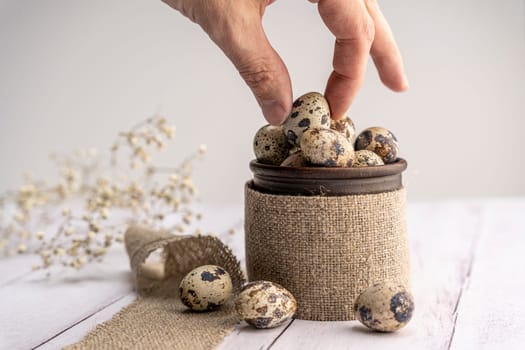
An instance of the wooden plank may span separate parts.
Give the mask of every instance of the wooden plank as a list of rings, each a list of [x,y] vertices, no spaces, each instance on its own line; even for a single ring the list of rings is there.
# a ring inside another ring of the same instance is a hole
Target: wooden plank
[[[235,235],[242,235],[242,219],[243,211],[241,206],[231,206],[210,208],[198,206],[196,212],[201,212],[204,218],[200,221],[194,221],[188,230],[188,234],[198,228],[204,233],[218,234],[224,242],[229,245],[237,256],[244,255],[244,249],[243,240],[235,240]],[[35,254],[24,254],[0,259],[0,288],[32,273],[32,266],[35,264],[40,264],[41,260],[39,256]],[[234,227],[234,235],[228,232]],[[111,220],[118,221],[118,217]]]
[[[272,329],[261,330],[255,329],[243,321],[235,327],[235,329],[226,337],[221,345],[216,349],[221,350],[254,349],[264,349],[269,347],[281,336],[294,320],[291,320],[280,326]],[[245,268],[244,230],[243,223],[241,219],[234,228],[234,232],[223,235],[220,238],[232,249],[234,253],[241,262],[241,267]]]
[[[41,264],[41,258],[36,254],[25,253],[20,255],[16,254],[10,257],[0,257],[0,288],[15,282],[19,279],[32,273],[32,266],[36,264]],[[39,227],[38,232],[45,228],[47,232],[55,231],[60,224],[55,222],[54,222],[46,227]],[[37,231],[35,223],[29,228],[32,230]]]
[[[267,329],[256,329],[249,325],[244,321],[237,325],[234,330],[226,337],[221,345],[216,350],[258,349],[269,349],[275,342],[289,327],[294,322],[298,322],[295,320],[291,320],[275,328]]]
[[[256,348],[268,349],[301,348],[307,349],[326,348],[341,349],[362,347],[371,348],[421,348],[444,349],[448,347],[454,326],[454,311],[463,286],[463,295],[457,309],[457,322],[451,348],[491,348],[503,346],[513,348],[525,343],[522,327],[524,305],[519,295],[525,285],[524,279],[519,274],[509,277],[510,266],[520,267],[520,248],[523,244],[525,200],[500,202],[483,207],[474,203],[450,202],[409,205],[409,230],[411,237],[413,285],[417,308],[414,320],[407,328],[394,334],[370,333],[356,322],[317,322],[296,320],[290,325],[271,330],[255,330],[242,323],[225,340],[219,349]],[[99,265],[94,271],[60,275],[59,279],[45,279],[42,275],[26,276],[10,285],[0,289],[0,348],[24,348],[37,345],[51,338],[42,348],[56,348],[79,340],[96,324],[107,319],[134,299],[128,290],[122,290],[111,299],[111,281],[101,281],[99,277],[111,275],[110,271],[102,271],[110,265],[108,260],[108,264]],[[239,220],[235,235],[221,234],[223,239],[236,247],[238,256],[244,254]],[[217,210],[214,215],[223,219],[223,230],[234,226],[226,223],[242,216],[238,208],[223,211]],[[471,260],[479,238],[479,247],[471,270]],[[102,300],[88,295],[98,293],[105,295]],[[21,330],[15,333],[7,320]],[[96,291],[84,283],[98,285]],[[488,212],[487,222],[483,225],[483,215]],[[127,261],[124,255],[124,270],[128,272]],[[51,324],[61,324],[53,332]],[[88,290],[84,297],[78,290]],[[10,308],[9,303],[23,306]],[[0,274],[6,265],[0,264]],[[22,258],[17,264],[25,266]],[[41,341],[36,340],[39,333]]]
[[[524,259],[525,233],[525,200],[511,199],[486,205],[486,220],[469,276],[458,307],[456,326],[450,349],[523,349],[525,342],[525,300],[523,296],[525,290]]]
[[[83,270],[77,271],[66,270],[47,278],[41,270],[27,274],[29,257],[20,257],[9,260],[11,268],[5,269],[13,272],[16,278],[0,289],[0,330],[0,348],[23,348],[39,346],[50,348],[56,348],[82,339],[96,324],[109,318],[134,299],[131,290],[132,286],[127,257],[122,247],[115,247],[102,264],[90,265]],[[202,221],[195,223],[194,227],[198,227],[204,232],[222,232],[220,236],[224,241],[236,241],[242,237],[241,227],[242,208],[238,207],[228,207],[203,209],[204,217]],[[27,335],[27,329],[31,329],[34,324],[44,325]],[[236,243],[233,250],[239,250],[241,246],[244,254],[243,244]],[[236,233],[232,235],[228,230],[235,228]]]
[[[7,258],[3,258],[0,262],[0,288],[9,284],[13,283],[24,276],[31,274],[32,270],[32,265],[40,262],[40,258],[36,255],[19,255]]]
[[[35,272],[17,281],[0,289],[0,330],[0,349],[24,349],[34,347],[98,311],[102,307],[110,304],[114,301],[131,292],[132,288],[127,259],[120,249],[114,249],[108,256],[104,264],[91,265],[80,271],[67,270],[47,278],[42,271]]]
[[[40,346],[37,347],[38,350],[57,349],[76,342],[80,340],[98,324],[107,321],[116,313],[135,300],[136,294],[132,293],[122,298],[68,329],[57,335]],[[257,330],[243,322],[236,326],[234,330],[226,337],[224,341],[218,348],[218,350],[243,349],[255,348],[254,344],[258,344],[256,348],[269,347],[287,327],[292,320],[281,326],[267,330]]]
[[[59,349],[71,344],[75,343],[81,340],[82,338],[99,324],[109,320],[118,312],[123,308],[133,302],[136,298],[136,294],[133,292],[119,299],[107,306],[92,315],[89,315],[87,318],[58,334],[41,345],[35,348],[39,350],[48,350]]]
[[[394,334],[380,334],[368,331],[356,321],[346,322],[319,322],[296,320],[276,342],[270,349],[385,349],[447,349],[453,328],[453,313],[470,264],[472,244],[479,233],[482,213],[480,206],[472,204],[466,205],[460,202],[445,202],[437,204],[418,204],[409,206],[408,221],[411,249],[413,281],[413,291],[416,301],[416,311],[413,321],[404,329]]]

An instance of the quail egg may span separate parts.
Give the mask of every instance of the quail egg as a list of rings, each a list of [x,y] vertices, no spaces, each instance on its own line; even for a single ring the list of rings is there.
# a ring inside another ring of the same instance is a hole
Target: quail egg
[[[354,155],[354,151],[350,142],[341,134],[336,131],[329,129],[319,129],[315,128],[306,131],[302,136],[300,145],[303,156],[307,162],[317,166],[336,167],[348,167],[352,166]]]
[[[392,163],[397,159],[399,151],[397,140],[393,133],[386,129],[381,127],[372,127],[366,129],[360,133],[356,140],[355,145],[355,150],[364,150],[364,149],[372,151],[380,156],[385,164]]]
[[[235,304],[235,308],[240,318],[244,320],[249,324],[257,328],[273,328],[283,323],[288,320],[295,314],[297,306],[296,301],[292,294],[283,287],[276,283],[265,281],[257,281],[246,284],[238,296]]]
[[[380,332],[392,332],[402,328],[411,320],[414,310],[414,303],[412,295],[408,292],[406,288],[396,283],[390,282],[381,282],[368,288],[359,295],[354,305],[354,309],[358,320],[367,327]]]
[[[303,132],[311,128],[330,128],[330,111],[328,103],[322,94],[315,92],[310,92],[300,97],[293,102],[293,106],[290,114],[283,124],[283,130],[289,142],[294,146],[298,146]]]
[[[289,152],[289,155],[293,155],[292,154],[300,152],[300,148],[296,146],[292,146],[292,147]]]
[[[196,268],[188,273],[182,280],[179,288],[180,298],[184,305],[194,310],[199,311],[212,310],[227,302],[232,294],[232,282],[229,273],[221,267],[214,265],[205,265]]]
[[[371,151],[365,150],[357,150],[359,151],[355,151],[355,155],[352,167],[358,167],[375,166],[384,165],[384,163],[380,156],[375,153]]]
[[[292,167],[304,167],[308,166],[308,165],[303,156],[301,152],[296,152],[287,157],[281,164],[281,166]]]
[[[291,146],[288,142],[286,137],[283,132],[282,126],[265,125],[258,130],[254,138],[253,145],[254,152],[257,160],[262,163],[277,165],[280,165],[284,159],[288,156]]]
[[[352,144],[354,144],[356,137],[356,131],[354,123],[350,117],[347,116],[342,119],[338,120],[333,120],[332,119],[330,128],[339,132],[345,136]]]

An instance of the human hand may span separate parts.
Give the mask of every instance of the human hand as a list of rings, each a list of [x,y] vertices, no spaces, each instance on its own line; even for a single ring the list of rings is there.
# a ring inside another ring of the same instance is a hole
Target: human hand
[[[252,91],[267,121],[272,124],[280,124],[287,116],[291,109],[292,99],[291,82],[286,66],[269,42],[262,27],[262,17],[267,6],[275,0],[162,0],[167,4],[180,12],[201,27],[229,58]],[[318,10],[324,22],[336,38],[333,63],[334,70],[328,80],[325,93],[331,108],[332,118],[339,119],[343,117],[354,99],[364,80],[368,56],[370,53],[383,83],[394,91],[405,91],[408,87],[403,67],[402,59],[390,29],[375,0],[308,0],[318,4]]]

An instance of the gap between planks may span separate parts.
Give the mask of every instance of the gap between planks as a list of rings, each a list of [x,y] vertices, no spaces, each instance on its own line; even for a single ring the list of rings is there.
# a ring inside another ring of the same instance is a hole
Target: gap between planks
[[[296,319],[291,319],[293,320],[286,325],[286,326],[271,343],[266,349],[266,350],[270,350],[282,335],[285,333],[295,320]]]
[[[111,301],[77,321],[67,326],[63,329],[34,347],[32,349],[37,349],[45,347],[51,342],[52,342],[67,332],[72,331],[78,326],[98,315],[103,313],[122,300],[128,297],[136,296],[135,292],[128,292],[115,298]],[[231,243],[233,237],[230,233],[231,229],[238,230],[242,230],[243,220],[241,219],[233,222],[235,223],[230,226],[230,229],[223,231],[219,236],[226,244]],[[115,312],[111,312],[110,318],[105,319],[101,322],[96,322],[94,326],[90,327],[90,330],[82,332],[81,333],[76,341],[79,341],[97,325],[107,321],[127,305],[122,305],[124,306]],[[0,288],[9,284],[13,283],[36,271],[28,271],[21,275],[8,280],[5,284],[1,285]],[[238,247],[233,246],[229,246],[235,250],[238,250]]]
[[[14,283],[28,276],[34,272],[35,271],[30,270],[8,280],[0,284],[0,288],[2,288]]]
[[[116,298],[110,302],[104,305],[95,311],[67,327],[34,347],[31,349],[39,349],[68,331],[72,329],[78,325],[88,320],[93,317],[102,312],[116,303],[117,303],[128,296],[132,296],[136,293],[132,292],[131,293],[127,293]]]
[[[522,272],[523,262],[523,248],[525,241],[524,231],[525,223],[525,198],[496,201],[487,204],[486,220],[474,262],[471,275],[458,307],[458,316],[455,335],[452,342],[451,349],[491,350],[496,349],[523,349],[525,342],[525,330],[522,326],[525,322],[525,300],[522,295],[525,288],[525,276]]]
[[[478,208],[478,220],[476,224],[476,232],[472,240],[471,247],[469,255],[469,260],[468,267],[463,280],[453,312],[453,324],[450,337],[447,346],[447,350],[451,350],[452,343],[455,335],[458,316],[459,306],[465,291],[467,289],[472,273],[473,268],[475,261],[479,245],[483,232],[484,224],[486,221],[486,207],[484,206]]]
[[[408,219],[410,236],[413,278],[417,281],[413,291],[419,306],[413,322],[404,331],[386,335],[369,332],[355,321],[339,322],[321,322],[297,320],[281,336],[272,346],[272,350],[297,348],[310,349],[349,349],[349,346],[376,349],[388,348],[393,349],[422,348],[446,350],[452,332],[454,310],[458,301],[460,289],[465,286],[465,280],[472,261],[472,252],[475,248],[480,235],[481,217],[484,214],[481,203],[445,202],[447,203],[424,203],[410,206]]]

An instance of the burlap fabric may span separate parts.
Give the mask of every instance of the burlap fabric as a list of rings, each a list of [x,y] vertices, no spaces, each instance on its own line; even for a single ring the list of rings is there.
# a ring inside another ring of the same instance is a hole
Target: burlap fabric
[[[375,282],[390,280],[409,285],[409,262],[405,212],[405,189],[376,194],[335,196],[297,196],[266,194],[252,189],[249,182],[245,190],[245,237],[248,278],[252,280],[269,280],[279,283],[292,292],[298,303],[296,318],[311,320],[350,320],[355,318],[352,306],[357,296],[366,288]]]
[[[235,294],[240,291],[243,281],[243,277],[239,263],[230,250],[217,238],[210,236],[175,236],[167,232],[152,231],[142,227],[135,226],[127,230],[125,237],[125,243],[139,296],[133,303],[122,310],[109,321],[98,326],[79,343],[70,346],[66,349],[211,349],[220,343],[239,321],[233,309],[233,300],[228,304],[213,312],[190,312],[180,301],[178,295],[178,287],[180,279],[193,268],[206,264],[214,264],[224,267],[231,275]],[[157,249],[162,249],[164,257],[161,262],[145,262],[149,255]]]

